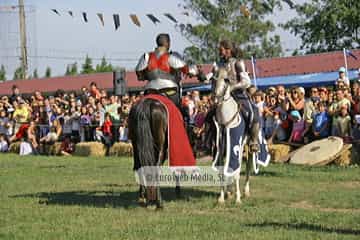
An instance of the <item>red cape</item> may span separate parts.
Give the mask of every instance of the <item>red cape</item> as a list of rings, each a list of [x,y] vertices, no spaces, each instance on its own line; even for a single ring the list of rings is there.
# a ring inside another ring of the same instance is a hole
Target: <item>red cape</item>
[[[168,120],[168,145],[169,147],[168,152],[169,164],[171,167],[186,166],[196,166],[196,161],[186,132],[182,115],[179,110],[173,102],[168,98],[164,96],[155,94],[150,94],[143,97],[146,98],[156,100],[163,104],[167,110]]]

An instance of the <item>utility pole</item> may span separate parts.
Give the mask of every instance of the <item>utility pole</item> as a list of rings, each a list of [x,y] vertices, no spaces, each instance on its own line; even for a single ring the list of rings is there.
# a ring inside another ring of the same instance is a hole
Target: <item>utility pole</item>
[[[20,36],[21,62],[21,66],[24,80],[25,79],[27,78],[28,63],[27,58],[26,35],[26,26],[25,17],[24,0],[19,0],[19,16],[20,32]]]

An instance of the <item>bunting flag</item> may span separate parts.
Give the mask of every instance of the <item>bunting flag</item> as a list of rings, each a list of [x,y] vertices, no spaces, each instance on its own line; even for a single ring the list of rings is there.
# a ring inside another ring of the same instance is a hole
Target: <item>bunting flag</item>
[[[113,14],[113,17],[115,28],[116,31],[119,27],[120,25],[120,19],[119,14]]]
[[[102,25],[103,27],[104,25],[104,21],[103,14],[101,13],[97,13],[98,18],[99,18]]]
[[[147,17],[156,25],[157,23],[161,23],[159,22],[161,21],[152,14],[147,14]]]
[[[51,9],[53,12],[60,16],[60,13],[55,9]]]
[[[73,12],[72,11],[68,11],[69,14],[72,18],[73,16]]]
[[[165,13],[164,16],[165,16],[175,23],[179,22],[169,13]]]
[[[82,13],[84,21],[87,23],[88,21],[87,17],[87,13],[85,12]]]
[[[357,56],[354,55],[350,50],[346,49],[345,50],[346,55],[351,57],[355,59],[356,60],[358,60]]]
[[[140,21],[139,21],[138,17],[134,14],[130,14],[130,17],[133,23],[139,27],[141,27]]]

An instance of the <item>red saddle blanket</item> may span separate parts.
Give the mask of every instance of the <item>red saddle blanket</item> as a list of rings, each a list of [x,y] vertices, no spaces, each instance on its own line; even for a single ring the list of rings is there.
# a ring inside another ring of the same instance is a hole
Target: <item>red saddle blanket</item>
[[[155,94],[150,94],[143,97],[159,101],[167,109],[168,121],[168,153],[169,165],[172,167],[196,166],[196,162],[184,125],[183,117],[176,105],[168,98],[164,96]]]

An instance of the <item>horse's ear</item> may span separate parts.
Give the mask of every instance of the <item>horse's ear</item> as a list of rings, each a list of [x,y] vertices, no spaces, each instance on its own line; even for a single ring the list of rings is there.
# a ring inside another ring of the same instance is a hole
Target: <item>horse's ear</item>
[[[226,84],[229,84],[230,82],[231,81],[227,78],[224,79],[224,80]]]

